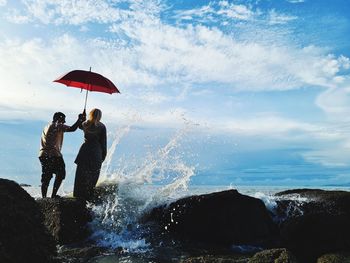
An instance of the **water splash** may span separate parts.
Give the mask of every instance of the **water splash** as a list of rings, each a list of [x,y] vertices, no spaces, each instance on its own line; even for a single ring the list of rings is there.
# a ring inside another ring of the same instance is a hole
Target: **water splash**
[[[304,214],[303,205],[308,202],[312,202],[312,199],[304,197],[302,197],[298,194],[289,194],[291,195],[287,195],[280,197],[276,197],[276,201],[278,201],[283,204],[283,201],[287,201],[287,205],[284,209],[283,214],[278,216],[278,221],[283,221],[287,219],[288,218],[301,216]]]
[[[275,211],[273,210],[276,209],[277,206],[276,197],[272,195],[261,192],[257,192],[253,194],[253,197],[257,198],[263,201],[267,209],[271,211]]]
[[[301,216],[304,214],[303,207],[304,204],[312,201],[312,199],[300,196],[299,194],[294,194],[279,196],[272,194],[260,192],[255,192],[252,196],[256,198],[261,199],[264,203],[266,207],[272,214],[275,222],[280,223],[284,221],[289,218],[294,217]]]
[[[107,180],[109,171],[113,157],[114,154],[117,147],[117,146],[123,137],[128,134],[130,130],[131,124],[130,124],[126,126],[121,128],[122,129],[117,129],[115,133],[114,138],[110,147],[107,152],[106,158],[101,168],[101,171],[99,181],[98,183],[100,183]]]
[[[99,182],[102,184],[108,184],[112,186],[112,189],[101,204],[95,205],[90,204],[90,209],[93,211],[94,219],[91,225],[93,232],[92,238],[98,245],[113,248],[122,247],[130,251],[149,249],[144,238],[145,229],[137,222],[140,217],[145,211],[157,205],[174,199],[187,193],[187,187],[191,177],[195,174],[194,167],[188,166],[183,160],[185,152],[180,152],[181,146],[181,141],[190,130],[192,126],[186,122],[185,126],[171,137],[167,144],[153,153],[149,153],[140,166],[130,167],[130,161],[126,160],[124,164],[120,164],[117,170],[112,171],[113,157],[118,144],[129,133],[131,129],[130,125],[117,130],[118,135],[114,137],[113,141],[109,149]]]

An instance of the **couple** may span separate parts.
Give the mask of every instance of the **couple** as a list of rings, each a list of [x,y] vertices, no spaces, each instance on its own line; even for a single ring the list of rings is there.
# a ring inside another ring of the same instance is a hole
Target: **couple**
[[[78,120],[71,126],[65,125],[65,115],[61,112],[56,112],[53,116],[53,121],[44,128],[41,138],[41,147],[39,153],[39,159],[41,163],[42,169],[41,187],[42,197],[46,197],[49,184],[54,174],[56,175],[51,197],[53,198],[58,197],[57,192],[66,174],[65,165],[61,151],[63,140],[63,134],[66,132],[72,132],[76,131],[78,127],[84,131],[84,141],[75,160],[77,166],[75,178],[73,196],[83,200],[90,200],[92,196],[94,188],[98,180],[102,163],[106,156],[107,151],[106,134],[106,126],[101,122],[102,112],[98,109],[94,109],[90,111],[87,121],[85,112],[79,115]]]

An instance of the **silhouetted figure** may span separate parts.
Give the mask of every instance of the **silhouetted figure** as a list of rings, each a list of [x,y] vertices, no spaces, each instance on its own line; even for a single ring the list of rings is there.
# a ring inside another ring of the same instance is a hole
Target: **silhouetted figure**
[[[44,129],[42,133],[41,140],[41,145],[39,153],[39,158],[42,167],[41,188],[42,197],[45,198],[46,197],[49,184],[54,174],[56,175],[52,193],[51,197],[57,197],[57,192],[62,182],[65,178],[66,173],[64,160],[61,152],[63,141],[63,134],[66,132],[72,132],[76,130],[83,121],[85,121],[85,117],[83,114],[79,114],[78,120],[71,126],[64,125],[66,115],[61,112],[56,112],[53,116],[53,121],[47,125]]]
[[[107,142],[106,129],[105,125],[101,122],[102,112],[98,109],[94,109],[89,112],[88,120],[78,127],[84,131],[84,142],[81,147],[75,161],[77,165],[74,187],[74,191],[73,193],[74,197],[84,200],[90,200],[99,177],[101,166],[106,156],[107,150]]]

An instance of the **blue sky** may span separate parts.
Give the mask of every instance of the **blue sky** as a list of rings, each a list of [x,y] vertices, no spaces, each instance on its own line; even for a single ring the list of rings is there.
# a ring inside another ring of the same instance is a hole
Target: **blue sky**
[[[147,0],[143,1],[93,0],[0,0],[0,74],[2,79],[0,105],[1,176],[32,184],[39,184],[40,167],[36,157],[42,128],[56,110],[64,111],[70,124],[83,107],[84,95],[78,90],[51,82],[64,73],[74,69],[91,69],[110,78],[120,90],[121,94],[90,93],[87,108],[98,107],[103,111],[103,120],[109,129],[109,146],[115,138],[118,145],[108,168],[110,173],[135,174],[141,166],[148,169],[147,162],[153,165],[148,171],[155,176],[165,172],[165,180],[185,175],[187,171],[193,171],[190,181],[194,184],[307,185],[350,184],[350,87],[349,83],[350,71],[350,7],[346,0],[327,1],[322,0],[180,1]],[[66,159],[68,175],[67,183],[71,185],[75,168],[72,162],[82,140],[82,133],[66,134],[63,152]],[[170,149],[165,158],[164,149]]]

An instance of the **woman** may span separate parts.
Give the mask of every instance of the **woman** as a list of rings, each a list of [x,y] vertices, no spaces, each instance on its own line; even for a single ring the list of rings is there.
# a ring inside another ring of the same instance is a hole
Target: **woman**
[[[89,114],[88,120],[78,127],[84,131],[84,142],[81,147],[75,161],[77,165],[73,195],[77,198],[85,200],[90,200],[92,196],[94,188],[98,180],[102,163],[105,159],[107,150],[106,145],[106,126],[101,122],[102,112],[98,109],[92,109]]]

